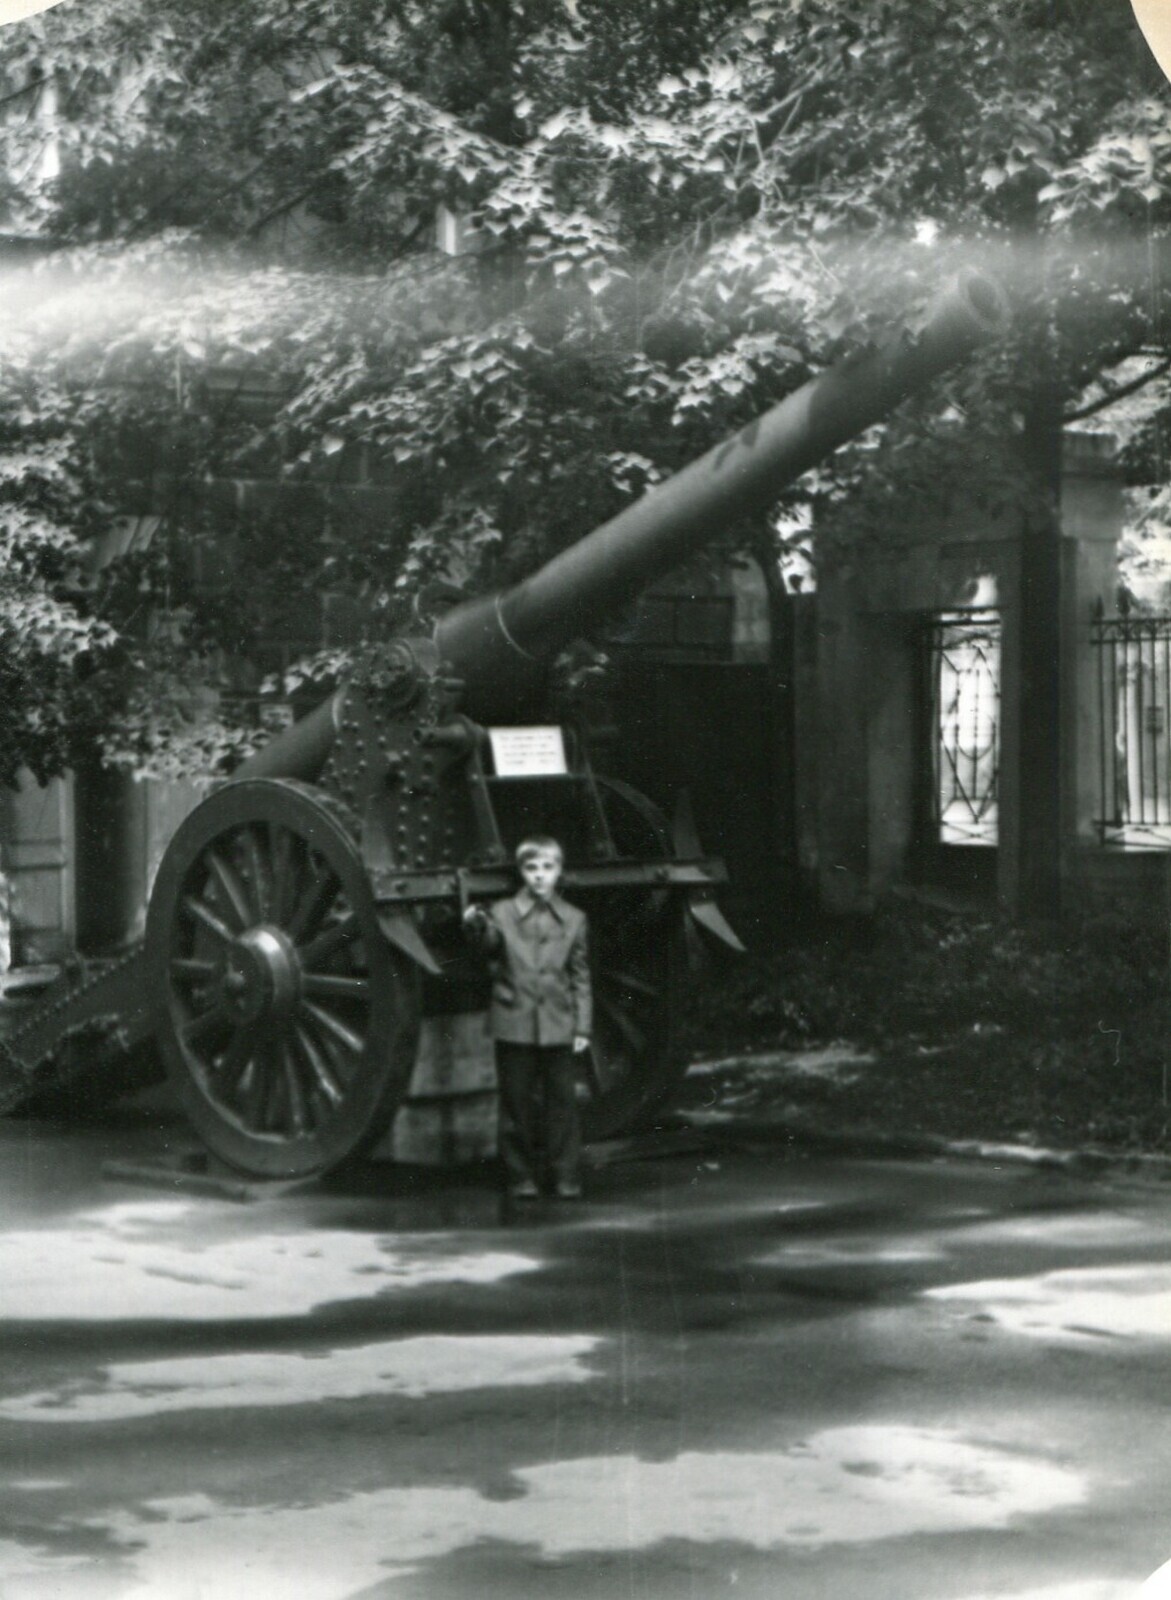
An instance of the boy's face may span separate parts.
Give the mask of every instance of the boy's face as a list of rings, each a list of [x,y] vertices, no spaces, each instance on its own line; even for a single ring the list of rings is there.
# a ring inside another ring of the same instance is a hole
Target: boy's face
[[[562,871],[562,861],[560,855],[550,850],[542,850],[526,858],[520,867],[521,876],[526,886],[537,899],[546,900],[553,894]]]

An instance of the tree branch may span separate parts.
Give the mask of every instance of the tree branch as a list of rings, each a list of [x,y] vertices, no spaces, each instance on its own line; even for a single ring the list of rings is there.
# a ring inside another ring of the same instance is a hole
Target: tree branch
[[[311,196],[330,174],[324,173],[317,176],[312,182],[296,191],[268,209],[250,223],[241,236],[246,239],[254,238],[270,223],[292,211],[302,202]]]
[[[1137,392],[1150,383],[1171,372],[1171,359],[1167,359],[1155,368],[1124,384],[1112,389],[1102,397],[1081,407],[1063,412],[1061,420],[1063,424],[1079,421],[1098,414],[1119,401]]]
[[[183,182],[153,202],[136,222],[127,227],[124,234],[124,241],[132,242],[138,239],[172,203],[191,190],[203,173],[198,170]],[[276,152],[270,151],[253,166],[229,183],[221,186],[216,195],[217,202],[221,202],[237,194],[255,179],[267,166]]]
[[[7,105],[23,97],[43,89],[45,80],[41,78],[35,78],[23,86],[0,97],[0,107]]]

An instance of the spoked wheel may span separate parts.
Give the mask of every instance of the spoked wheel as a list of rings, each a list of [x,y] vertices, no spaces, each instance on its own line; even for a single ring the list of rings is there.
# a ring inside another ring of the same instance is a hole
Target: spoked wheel
[[[678,1050],[677,1028],[685,968],[682,902],[666,889],[636,887],[602,892],[588,904],[595,1011],[594,1037],[585,1063],[589,1098],[582,1112],[586,1138],[602,1138],[649,1121],[670,1100],[687,1067]],[[620,856],[646,861],[671,857],[670,832],[664,815],[640,792],[617,780],[599,779],[599,789],[613,839]]]
[[[290,1178],[324,1172],[367,1150],[383,1135],[410,1079],[419,1032],[420,982],[416,967],[384,939],[348,812],[321,792],[289,780],[260,779],[225,785],[184,821],[167,850],[151,897],[147,928],[149,980],[157,1040],[186,1112],[209,1148],[232,1166],[252,1175]]]

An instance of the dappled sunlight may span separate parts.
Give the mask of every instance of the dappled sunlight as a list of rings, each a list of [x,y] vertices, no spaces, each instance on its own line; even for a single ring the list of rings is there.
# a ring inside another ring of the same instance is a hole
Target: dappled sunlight
[[[910,1230],[900,1235],[889,1229],[879,1236],[836,1234],[832,1240],[800,1240],[782,1245],[754,1258],[753,1265],[782,1268],[797,1267],[871,1266],[939,1262],[988,1245],[1019,1245],[1025,1251],[1041,1246],[1072,1250],[1137,1246],[1161,1241],[1162,1231],[1156,1223],[1116,1213],[1078,1211],[993,1217],[982,1207],[935,1213],[942,1227]]]
[[[778,1201],[771,1195],[745,1195],[736,1197],[735,1210],[738,1228],[750,1230],[764,1219],[790,1220],[816,1216],[829,1210],[831,1202],[819,1200]],[[675,1203],[674,1216],[685,1216],[687,1224],[692,1227],[700,1226],[710,1221],[719,1225],[722,1236],[727,1233],[729,1210],[727,1198],[716,1198],[700,1188],[702,1181],[720,1170],[720,1161],[703,1163],[705,1170],[691,1179],[691,1185],[699,1191],[697,1195]],[[599,1210],[586,1218],[591,1233],[621,1230],[645,1233],[648,1220],[643,1212],[632,1210]]]
[[[1030,1249],[1040,1244],[1072,1249],[1100,1247],[1108,1248],[1145,1243],[1161,1243],[1165,1235],[1162,1225],[1148,1219],[1108,1210],[1082,1211],[1071,1210],[1039,1214],[1007,1215],[980,1222],[965,1231],[965,1242],[979,1244],[1017,1244]]]
[[[63,1226],[12,1232],[0,1236],[0,1280],[7,1286],[2,1316],[6,1321],[79,1321],[252,1319],[302,1315],[331,1302],[371,1298],[383,1292],[446,1284],[488,1285],[539,1266],[537,1259],[514,1252],[458,1250],[449,1236],[412,1235],[408,1246],[393,1238],[360,1232],[311,1230],[210,1239],[194,1237],[187,1205],[163,1203],[113,1206],[87,1213]]]
[[[939,1287],[925,1291],[926,1297],[994,1322],[1009,1330],[1034,1337],[1088,1342],[1117,1339],[1171,1339],[1171,1266],[1143,1265],[1061,1270],[1027,1277],[991,1280]]]
[[[63,1556],[31,1548],[6,1539],[0,1539],[0,1580],[3,1584],[4,1600],[42,1600],[43,1596],[66,1597],[71,1600],[107,1600],[111,1593],[109,1572],[96,1570],[92,1560],[83,1556]]]
[[[596,1557],[599,1552],[645,1551],[668,1541],[732,1544],[768,1551],[1007,1527],[1020,1518],[1041,1516],[1081,1504],[1087,1493],[1083,1476],[1043,1458],[965,1439],[954,1432],[878,1425],[827,1430],[780,1452],[689,1452],[662,1462],[625,1456],[558,1461],[520,1468],[513,1474],[514,1493],[492,1498],[469,1486],[392,1487],[315,1505],[262,1506],[219,1503],[204,1493],[155,1501],[86,1524],[119,1550],[119,1567],[134,1577],[124,1594],[138,1600],[165,1594],[172,1600],[219,1591],[240,1600],[341,1600],[367,1586],[487,1540],[526,1547],[542,1558]],[[0,1581],[23,1571],[9,1551]]]
[[[808,1241],[786,1245],[752,1259],[752,1266],[777,1268],[810,1267],[868,1266],[934,1262],[945,1258],[945,1250],[926,1244],[870,1244],[864,1239],[851,1241],[838,1239],[834,1241],[814,1242]]]
[[[875,1055],[846,1042],[819,1047],[794,1050],[765,1051],[693,1063],[688,1069],[688,1079],[728,1073],[734,1074],[746,1085],[758,1080],[808,1079],[852,1084],[861,1074],[860,1069],[875,1064]]]
[[[433,1335],[309,1353],[251,1352],[117,1364],[106,1368],[101,1379],[72,1381],[55,1390],[17,1396],[0,1402],[0,1417],[18,1421],[77,1423],[108,1422],[166,1412],[204,1409],[299,1405],[353,1399],[414,1398],[494,1387],[530,1387],[556,1383],[580,1383],[596,1375],[581,1362],[604,1341],[594,1336],[460,1336]]]

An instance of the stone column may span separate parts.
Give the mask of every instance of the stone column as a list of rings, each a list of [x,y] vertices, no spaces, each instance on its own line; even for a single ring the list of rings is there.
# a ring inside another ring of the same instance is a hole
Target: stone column
[[[1101,765],[1103,730],[1098,663],[1091,641],[1091,623],[1098,605],[1108,614],[1115,610],[1118,575],[1118,546],[1126,515],[1123,478],[1116,459],[1115,439],[1110,433],[1078,433],[1067,433],[1061,508],[1063,560],[1062,608],[1062,708],[1064,760],[1061,797],[1061,875],[1067,904],[1077,892],[1084,849],[1100,845],[1096,824],[1102,818]]]

